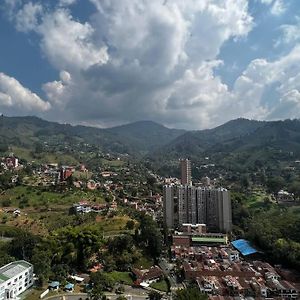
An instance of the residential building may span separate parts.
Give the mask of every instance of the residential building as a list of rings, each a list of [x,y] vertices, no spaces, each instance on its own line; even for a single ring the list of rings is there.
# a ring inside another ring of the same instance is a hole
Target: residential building
[[[231,231],[232,225],[232,215],[230,194],[229,191],[223,188],[206,188],[183,185],[165,185],[163,191],[164,218],[166,226],[169,228],[177,228],[187,223],[192,224],[206,224],[209,231],[216,231],[227,232]]]
[[[33,285],[33,266],[29,263],[25,261],[21,260],[21,261],[12,262],[0,268],[0,300],[13,299],[18,299],[18,296]]]
[[[182,159],[180,160],[181,176],[181,184],[184,185],[190,185],[192,184],[191,177],[191,164],[190,160],[186,159]]]

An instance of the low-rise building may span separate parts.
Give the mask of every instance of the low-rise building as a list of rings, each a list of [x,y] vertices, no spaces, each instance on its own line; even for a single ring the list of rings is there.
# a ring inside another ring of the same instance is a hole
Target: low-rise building
[[[0,300],[13,299],[18,299],[18,296],[33,285],[33,265],[23,260],[20,261],[12,262],[0,268]]]

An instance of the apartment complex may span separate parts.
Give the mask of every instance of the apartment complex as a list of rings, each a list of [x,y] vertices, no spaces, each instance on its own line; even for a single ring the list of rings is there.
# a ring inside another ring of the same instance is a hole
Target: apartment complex
[[[165,185],[163,191],[164,221],[168,228],[177,228],[186,223],[195,224],[206,224],[209,231],[216,231],[227,232],[231,231],[232,225],[232,218],[231,203],[229,191],[223,188],[207,188],[184,185]]]
[[[29,262],[23,261],[18,261],[10,263],[0,268],[0,300],[14,299],[18,299],[17,295],[18,296],[33,285],[33,267]]]
[[[181,176],[181,184],[184,185],[190,185],[192,184],[191,177],[191,164],[190,160],[186,159],[182,159],[180,160]]]

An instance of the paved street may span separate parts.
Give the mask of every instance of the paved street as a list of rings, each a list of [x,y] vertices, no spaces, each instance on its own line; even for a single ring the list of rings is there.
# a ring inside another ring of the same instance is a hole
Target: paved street
[[[182,284],[178,284],[177,282],[176,275],[170,271],[174,268],[173,264],[168,263],[168,261],[164,258],[162,258],[159,263],[159,265],[160,267],[168,278],[170,282],[171,288],[171,290],[175,290],[183,288]]]

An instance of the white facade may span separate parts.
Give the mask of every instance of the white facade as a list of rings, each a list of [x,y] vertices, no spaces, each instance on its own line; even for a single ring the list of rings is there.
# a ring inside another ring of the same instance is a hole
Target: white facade
[[[4,266],[0,268],[0,300],[14,299],[18,299],[18,296],[33,285],[33,267],[29,262],[23,261],[19,261],[13,262]]]

